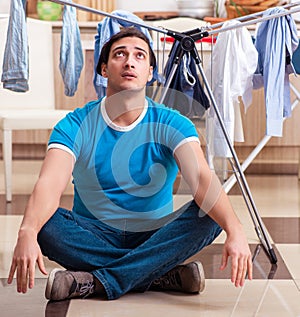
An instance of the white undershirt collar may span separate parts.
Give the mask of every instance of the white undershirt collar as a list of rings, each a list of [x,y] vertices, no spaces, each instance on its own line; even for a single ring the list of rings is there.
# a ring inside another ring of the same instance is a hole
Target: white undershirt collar
[[[117,131],[125,132],[133,129],[142,121],[146,114],[148,109],[148,102],[145,98],[145,102],[143,110],[139,117],[131,124],[127,126],[120,126],[114,123],[109,117],[106,110],[105,105],[105,101],[106,97],[104,97],[101,102],[101,106],[100,110],[104,120],[109,127]]]

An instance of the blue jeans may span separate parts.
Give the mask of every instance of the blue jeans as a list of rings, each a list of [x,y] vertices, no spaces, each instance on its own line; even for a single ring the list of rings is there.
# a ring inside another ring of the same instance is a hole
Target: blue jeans
[[[41,230],[38,236],[38,241],[44,255],[70,270],[91,272],[101,283],[105,288],[108,299],[115,299],[130,291],[146,291],[152,282],[208,245],[220,234],[221,230],[218,224],[200,210],[197,204],[193,201],[180,208],[185,208],[185,212],[179,212],[179,217],[157,230],[142,232],[133,232],[123,231],[110,227],[96,219],[89,219],[78,215],[65,209],[59,208]]]

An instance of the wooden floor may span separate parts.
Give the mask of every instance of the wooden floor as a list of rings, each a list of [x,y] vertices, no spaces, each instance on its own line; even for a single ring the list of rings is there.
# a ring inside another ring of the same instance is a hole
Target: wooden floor
[[[30,169],[32,173],[27,175],[28,168],[24,169],[20,166],[15,166],[13,202],[6,204],[3,193],[3,188],[0,187],[0,313],[4,317],[28,316],[32,317],[39,316],[69,316],[73,317],[82,316],[170,316],[235,316],[239,317],[248,316],[290,316],[295,317],[300,315],[300,184],[296,176],[247,176],[250,188],[278,260],[277,265],[272,265],[264,249],[261,245],[244,201],[238,190],[233,189],[230,196],[231,201],[237,214],[244,225],[253,255],[254,271],[254,280],[246,283],[245,287],[237,289],[229,281],[230,269],[220,272],[221,253],[225,235],[221,235],[213,244],[194,256],[191,260],[198,259],[202,261],[206,276],[206,288],[203,294],[190,296],[180,294],[168,293],[147,292],[142,294],[130,293],[114,301],[107,301],[95,299],[77,300],[58,302],[48,302],[44,297],[45,277],[38,273],[35,288],[29,291],[26,295],[18,294],[15,285],[7,285],[6,280],[18,229],[29,193],[37,176],[38,167]],[[69,188],[62,200],[62,205],[67,208],[71,208],[72,200]],[[176,204],[179,205],[189,198],[185,195],[175,195]],[[58,265],[45,259],[48,271]]]

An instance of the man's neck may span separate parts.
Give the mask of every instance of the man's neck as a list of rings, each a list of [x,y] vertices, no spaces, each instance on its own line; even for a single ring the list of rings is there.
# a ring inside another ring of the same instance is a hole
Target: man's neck
[[[139,116],[140,116],[144,109],[145,103],[145,93],[128,91],[124,91],[110,96],[106,96],[105,105],[106,112],[112,122],[119,126],[128,126],[137,120]]]

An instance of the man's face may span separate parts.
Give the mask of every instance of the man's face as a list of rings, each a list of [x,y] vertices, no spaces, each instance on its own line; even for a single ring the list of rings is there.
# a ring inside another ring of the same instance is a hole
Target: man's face
[[[135,37],[125,37],[112,44],[107,64],[102,64],[102,76],[108,79],[107,95],[109,96],[115,93],[125,90],[143,90],[147,82],[152,79],[153,68],[150,64],[149,58],[149,49],[147,43],[142,39]]]

